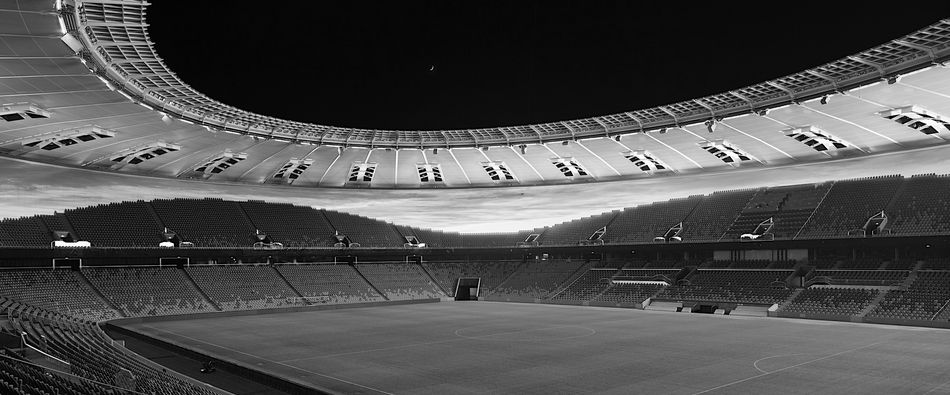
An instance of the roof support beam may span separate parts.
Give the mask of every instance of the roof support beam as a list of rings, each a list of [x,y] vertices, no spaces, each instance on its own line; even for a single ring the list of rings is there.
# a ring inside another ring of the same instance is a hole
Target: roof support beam
[[[749,107],[751,112],[755,113],[756,109],[752,100],[745,96],[734,91],[729,91],[728,93],[746,102]]]
[[[511,145],[510,137],[508,133],[506,133],[503,129],[499,128],[493,128],[490,130],[496,131],[502,134],[504,137],[507,145]]]
[[[799,104],[797,96],[793,91],[773,81],[766,81],[765,84],[773,87],[783,91],[787,94],[792,102],[796,104]]]
[[[837,81],[833,78],[829,76],[823,74],[817,71],[813,70],[806,70],[806,74],[807,73],[825,80],[831,83],[834,87],[835,91],[836,91],[840,92]]]
[[[539,131],[535,125],[529,125],[529,126],[538,136],[539,144],[543,144],[544,143],[543,134]]]
[[[603,128],[605,132],[605,136],[609,138],[611,137],[610,133],[610,129],[607,125],[607,124],[602,121],[601,118],[592,118],[593,120],[599,124]]]
[[[644,128],[642,123],[640,119],[629,112],[625,112],[624,114],[626,115],[636,122],[638,126],[639,131],[644,134]]]
[[[458,160],[451,149],[447,148],[446,150],[447,150],[452,158],[453,159],[465,178],[468,184],[470,185],[472,184],[471,180],[468,175],[464,168]]]
[[[566,128],[571,134],[571,138],[576,141],[576,131],[571,127],[565,123],[563,122],[559,122],[559,124],[560,124]]]
[[[718,121],[716,113],[714,109],[698,100],[693,100],[693,102],[709,111],[711,114],[712,118],[714,121]]]
[[[934,49],[928,47],[922,46],[909,42],[902,40],[895,40],[895,44],[896,43],[907,46],[924,52],[927,52],[931,60],[931,63],[935,65],[940,65],[945,66],[945,64],[939,62],[936,53]]]
[[[319,179],[317,182],[317,186],[323,183],[323,181],[336,162],[341,158],[342,154],[343,153],[339,150],[335,150],[337,151],[337,155],[331,162],[323,174]]]
[[[886,72],[884,66],[878,63],[867,61],[863,59],[853,56],[848,56],[847,58],[860,63],[873,67],[877,70],[879,74],[881,79],[886,79]]]
[[[659,109],[672,117],[674,121],[675,126],[678,128],[682,127],[680,126],[678,118],[675,113],[670,110],[666,107],[664,106],[660,106]]]

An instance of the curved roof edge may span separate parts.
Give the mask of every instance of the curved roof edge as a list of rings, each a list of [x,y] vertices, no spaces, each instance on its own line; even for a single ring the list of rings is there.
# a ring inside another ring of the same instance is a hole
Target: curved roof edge
[[[96,65],[96,74],[112,82],[117,89],[139,103],[171,116],[215,130],[303,144],[376,148],[434,148],[512,146],[622,135],[709,122],[752,113],[762,113],[774,108],[852,89],[884,80],[893,83],[900,75],[950,61],[950,18],[946,18],[915,32],[870,49],[799,73],[714,95],[655,107],[593,117],[538,124],[455,130],[386,130],[360,129],[303,123],[252,113],[219,102],[190,87],[165,65],[155,51],[147,32],[146,9],[149,3],[143,0],[121,0],[91,1],[75,0],[74,5],[66,5],[60,11],[67,31],[82,43],[81,57]]]

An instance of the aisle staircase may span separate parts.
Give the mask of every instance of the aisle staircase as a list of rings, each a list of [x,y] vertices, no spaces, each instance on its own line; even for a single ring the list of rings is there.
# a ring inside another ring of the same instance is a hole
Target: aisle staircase
[[[890,291],[891,290],[882,291],[877,294],[865,308],[854,316],[851,318],[864,318],[868,314],[876,309]]]
[[[105,305],[114,310],[122,317],[126,317],[127,316],[123,310],[118,308],[115,304],[110,301],[99,289],[94,286],[91,282],[80,270],[75,270],[77,271],[73,271],[73,275],[83,283],[87,287],[93,291],[94,293]]]
[[[430,282],[436,286],[440,290],[444,296],[449,297],[453,297],[455,292],[450,293],[445,290],[440,282],[436,280],[436,279],[428,269],[424,265],[416,263],[412,263],[415,265],[424,273],[425,273]]]
[[[362,273],[354,265],[350,264],[350,266],[363,280],[367,284],[376,292],[384,298],[384,300],[390,300],[388,295],[379,289]]]
[[[222,307],[215,301],[207,295],[203,289],[201,288],[190,274],[190,273],[182,268],[183,269],[177,269],[183,271],[184,275],[189,281],[191,285],[204,299],[207,302],[212,306],[218,311],[223,311]]]
[[[786,300],[779,304],[777,311],[781,311],[785,309],[787,306],[791,304],[791,302],[801,294],[805,288],[795,288]]]
[[[594,266],[600,261],[594,261],[590,262],[587,262],[579,267],[567,277],[567,281],[565,281],[557,288],[548,295],[542,299],[548,300],[552,299],[570,287],[574,283],[580,279],[589,270]]]
[[[310,304],[310,302],[307,302],[302,293],[293,286],[280,270],[273,266],[270,267],[276,274],[284,283],[287,287],[293,291],[296,297],[301,298],[297,300],[304,300],[306,304]]]

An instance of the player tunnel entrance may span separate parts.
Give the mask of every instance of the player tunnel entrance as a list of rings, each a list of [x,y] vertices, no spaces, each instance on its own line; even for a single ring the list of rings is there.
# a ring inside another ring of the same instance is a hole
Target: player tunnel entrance
[[[478,300],[478,298],[480,287],[480,278],[474,277],[464,277],[458,279],[455,292],[455,300],[457,301]]]
[[[731,311],[736,310],[738,303],[709,301],[695,301],[697,302],[683,303],[683,307],[677,308],[677,311],[687,311],[692,313],[707,314],[720,314],[729,315]]]
[[[708,314],[714,314],[719,308],[718,304],[708,303],[697,303],[689,310],[693,313]]]
[[[73,270],[80,270],[82,267],[82,258],[52,258],[52,265],[53,269],[60,268],[69,268]]]

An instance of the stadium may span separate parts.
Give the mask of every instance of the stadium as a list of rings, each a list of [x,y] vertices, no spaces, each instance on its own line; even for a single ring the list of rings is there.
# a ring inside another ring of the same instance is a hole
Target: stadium
[[[488,117],[460,127],[367,127],[252,111],[206,95],[169,67],[149,32],[174,21],[145,18],[164,6],[139,0],[0,0],[0,308],[0,394],[187,394],[750,393],[817,393],[950,394],[950,19],[941,16],[875,44],[785,74],[684,99],[592,115],[505,124]],[[431,80],[452,73],[451,64],[426,61],[418,75]],[[272,101],[279,107],[308,102],[310,94],[284,94]],[[603,58],[604,54],[572,54],[569,60]],[[237,96],[260,96],[239,86]]]

